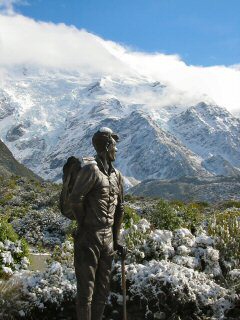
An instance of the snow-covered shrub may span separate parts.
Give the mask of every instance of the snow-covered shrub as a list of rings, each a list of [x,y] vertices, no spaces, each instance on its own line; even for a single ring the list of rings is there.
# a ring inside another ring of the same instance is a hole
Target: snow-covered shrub
[[[129,302],[134,301],[135,304],[139,302],[139,309],[142,304],[144,306],[146,319],[152,319],[156,314],[161,312],[165,314],[165,318],[173,316],[174,314],[179,316],[183,315],[185,316],[194,314],[200,317],[207,316],[211,316],[211,319],[223,319],[225,310],[231,309],[232,304],[228,290],[218,285],[205,274],[167,261],[159,261],[154,260],[141,264],[132,263],[126,266],[126,273],[128,282]],[[115,265],[116,270],[115,279],[120,278],[120,265]],[[224,307],[218,308],[219,304]]]
[[[27,256],[28,256],[28,246],[25,240],[19,240],[18,235],[14,231],[11,225],[3,218],[1,218],[0,223],[0,277],[10,277],[16,269],[17,270],[25,269],[28,267],[29,263]]]
[[[56,261],[59,262],[66,267],[71,268],[73,268],[73,264],[74,248],[73,243],[74,242],[67,240],[59,246],[56,246],[53,253],[52,257],[52,261]]]
[[[0,283],[0,319],[2,320],[17,319],[19,318],[19,312],[27,306],[28,302],[24,300],[21,290],[22,286],[22,279],[18,278],[18,279],[14,276],[7,280],[1,280]]]
[[[71,221],[63,216],[58,212],[52,210],[46,209],[38,210],[32,210],[21,219],[17,219],[12,222],[14,228],[18,234],[26,239],[30,244],[37,245],[41,246],[54,247],[61,244],[64,240]]]
[[[0,277],[7,277],[11,276],[14,272],[16,270],[27,269],[29,264],[29,261],[27,257],[28,255],[28,251],[27,246],[25,242],[20,240],[13,242],[9,240],[5,240],[2,242],[0,242]]]
[[[168,230],[158,230],[160,229],[151,230],[150,225],[146,219],[141,219],[138,224],[133,224],[129,229],[122,231],[122,242],[127,246],[130,251],[127,257],[127,262],[129,263],[133,262],[144,263],[153,259],[158,260],[164,260],[171,261],[179,265],[201,271],[209,274],[215,277],[221,275],[221,270],[219,264],[219,251],[214,248],[214,239],[204,233],[196,237],[191,232],[191,231],[185,228],[177,229],[173,232]]]
[[[214,248],[214,239],[204,233],[196,237],[187,229],[183,228],[174,231],[173,236],[172,244],[175,249],[176,254],[173,258],[172,261],[177,264],[207,273],[212,275],[216,277],[217,276],[221,275],[221,271],[219,263],[219,251]]]
[[[225,282],[227,286],[231,292],[233,297],[233,300],[234,298],[236,303],[239,307],[240,299],[240,269],[232,269],[227,275],[225,279]],[[240,314],[240,309],[239,312]]]
[[[65,303],[74,300],[76,295],[76,282],[74,269],[67,267],[63,265],[59,262],[56,261],[51,263],[45,272],[26,273],[21,276],[22,282],[22,289],[23,295],[27,298],[29,302],[28,307],[24,312],[29,314],[34,309],[43,310],[49,306],[54,307],[56,309],[61,307]]]
[[[156,230],[151,231],[148,238],[145,243],[144,250],[145,256],[147,261],[148,260],[155,259],[160,260],[162,259],[167,260],[171,259],[174,255],[175,254],[174,249],[171,242],[172,238],[172,232],[168,230],[160,230],[156,229]]]
[[[52,262],[45,272],[38,272],[28,271],[16,273],[12,278],[4,283],[5,286],[10,286],[10,281],[17,283],[17,292],[11,292],[17,296],[17,300],[15,303],[12,299],[7,302],[6,300],[9,294],[8,292],[2,294],[2,298],[5,302],[4,306],[5,308],[5,312],[9,316],[11,311],[15,314],[18,313],[18,318],[23,317],[21,318],[41,319],[40,315],[44,316],[45,319],[52,319],[52,315],[62,308],[64,304],[67,306],[69,302],[73,304],[76,294],[76,283],[74,269],[65,267],[58,262]],[[21,304],[17,303],[22,300]],[[3,318],[4,319],[10,319],[8,318]]]
[[[240,267],[240,209],[231,209],[233,210],[228,209],[228,210],[214,214],[210,219],[208,227],[208,234],[215,238],[216,246],[220,253],[221,258],[226,261],[230,263],[232,267]]]
[[[129,259],[132,261],[140,261],[145,258],[145,253],[144,253],[146,245],[146,240],[148,237],[151,231],[150,227],[150,223],[145,219],[141,219],[137,224],[132,223],[130,227],[129,228],[124,230],[122,228],[121,236],[121,240],[127,247],[131,252],[131,255],[129,255]]]
[[[1,193],[0,198],[0,214],[6,215],[6,212],[11,221],[18,217],[20,218],[24,216],[32,210],[36,210],[49,209],[54,211],[58,211],[58,205],[60,189],[60,186],[49,182],[41,182],[21,177],[11,177],[13,178],[0,180]]]
[[[73,244],[69,241],[65,241],[60,247],[56,248],[52,258],[49,262],[47,269],[43,272],[35,271],[15,272],[11,279],[4,282],[4,287],[9,288],[14,284],[17,284],[17,293],[12,292],[12,295],[18,295],[18,300],[23,302],[20,304],[14,304],[14,300],[10,299],[8,305],[5,303],[5,308],[6,312],[10,312],[11,309],[14,314],[18,313],[18,317],[20,316],[24,318],[27,317],[39,319],[42,315],[46,318],[52,319],[52,314],[55,314],[57,311],[61,313],[61,309],[65,304],[67,309],[69,304],[73,306],[76,294],[76,284],[75,273],[73,265]],[[6,292],[2,297],[6,300],[9,293]],[[57,257],[59,261],[55,261]]]

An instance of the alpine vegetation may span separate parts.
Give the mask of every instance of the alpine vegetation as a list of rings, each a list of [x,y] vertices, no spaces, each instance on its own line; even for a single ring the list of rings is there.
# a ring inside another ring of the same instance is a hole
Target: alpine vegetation
[[[168,201],[127,195],[125,199],[125,214],[121,232],[121,242],[128,247],[129,252],[126,258],[127,310],[129,319],[238,319],[240,315],[239,303],[240,285],[239,235],[240,203],[232,201],[217,203],[210,205],[205,202],[200,203],[184,203],[180,201]],[[8,180],[1,180],[0,247],[0,319],[75,319],[76,282],[73,261],[73,235],[76,224],[61,215],[57,206],[60,190],[60,186],[44,182],[30,181],[25,178],[13,177]],[[121,287],[121,264],[117,257],[114,258],[111,289],[105,313],[105,319],[122,319],[123,299]],[[44,267],[32,265],[32,257],[35,253],[44,258],[47,253],[49,257]]]

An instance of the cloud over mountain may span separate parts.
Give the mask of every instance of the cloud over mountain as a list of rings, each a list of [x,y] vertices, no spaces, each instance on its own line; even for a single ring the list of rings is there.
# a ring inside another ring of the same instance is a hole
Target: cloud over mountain
[[[168,85],[167,96],[161,101],[155,101],[153,96],[141,97],[153,105],[182,104],[196,103],[200,100],[212,102],[225,107],[232,112],[240,112],[240,72],[238,68],[222,66],[203,67],[199,66],[189,66],[176,55],[167,55],[159,53],[152,53],[137,52],[111,41],[107,41],[82,29],[80,30],[73,26],[37,21],[27,17],[14,13],[12,7],[12,1],[5,1],[11,14],[0,14],[0,67],[4,69],[18,65],[33,66],[69,70],[89,74],[119,76],[139,76],[148,78]]]

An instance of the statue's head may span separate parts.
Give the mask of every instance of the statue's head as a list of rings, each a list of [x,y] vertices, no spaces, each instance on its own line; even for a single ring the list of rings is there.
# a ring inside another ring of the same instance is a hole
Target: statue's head
[[[117,150],[116,145],[119,139],[118,135],[114,133],[111,129],[106,127],[102,127],[93,135],[92,142],[95,149],[98,155],[102,157],[106,157],[108,161],[114,161],[116,158],[116,154]]]

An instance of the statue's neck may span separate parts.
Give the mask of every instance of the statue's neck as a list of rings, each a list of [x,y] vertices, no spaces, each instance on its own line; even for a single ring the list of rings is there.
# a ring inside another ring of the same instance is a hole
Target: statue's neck
[[[111,161],[108,160],[106,156],[99,156],[100,159],[104,168],[104,169],[106,173],[107,171],[108,175],[111,167]]]

